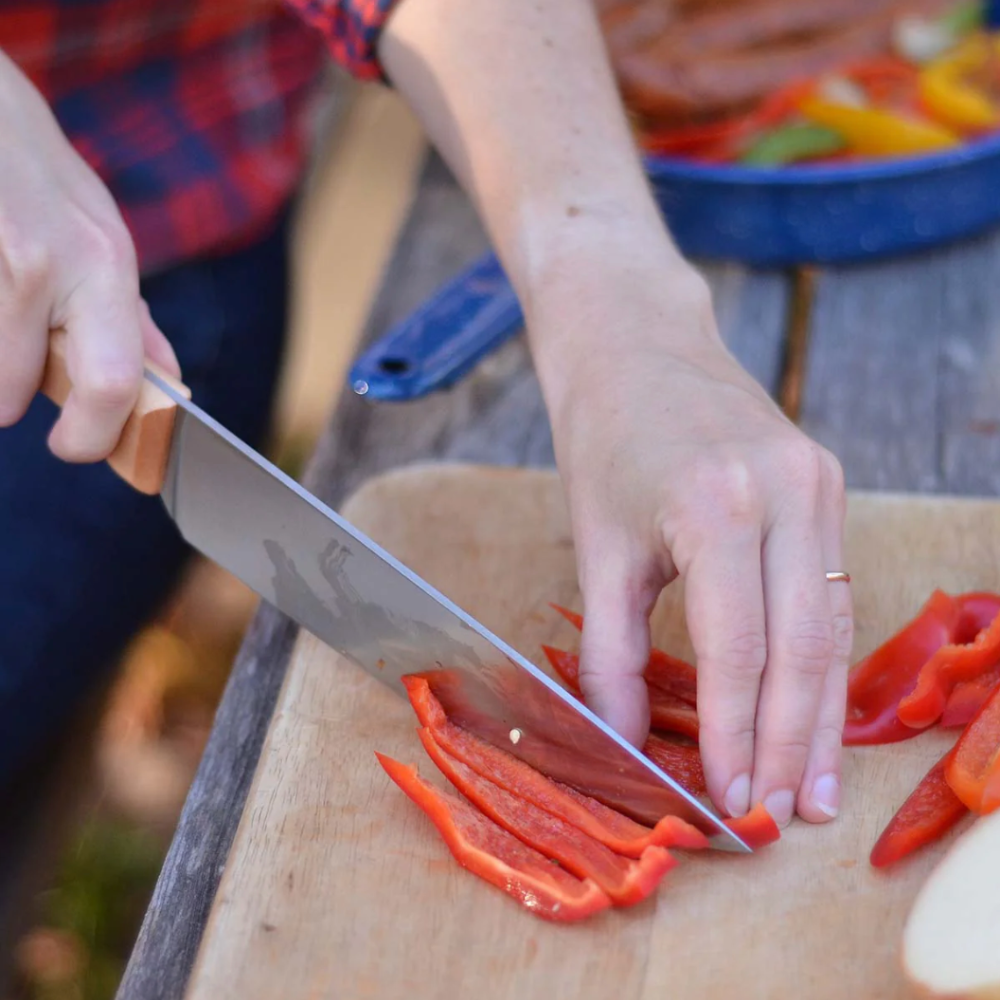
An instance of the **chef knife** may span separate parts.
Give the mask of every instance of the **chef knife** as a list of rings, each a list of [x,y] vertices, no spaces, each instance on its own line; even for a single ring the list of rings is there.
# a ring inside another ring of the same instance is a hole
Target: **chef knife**
[[[402,694],[402,675],[434,669],[446,671],[444,690],[449,713],[482,736],[550,775],[650,823],[672,813],[702,829],[716,848],[747,852],[748,846],[705,806],[545,674],[196,406],[185,387],[152,365],[147,365],[142,392],[109,465],[134,488],[160,498],[186,541],[339,653]],[[64,332],[53,333],[42,391],[60,406],[70,393]]]

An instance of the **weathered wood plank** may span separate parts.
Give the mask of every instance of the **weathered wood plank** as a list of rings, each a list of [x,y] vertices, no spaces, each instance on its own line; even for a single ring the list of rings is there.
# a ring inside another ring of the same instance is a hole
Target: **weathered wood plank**
[[[271,608],[264,606],[255,620],[235,665],[216,722],[118,995],[119,1000],[167,1000],[183,993],[239,820],[287,667],[296,630]],[[553,463],[551,436],[542,400],[522,336],[482,362],[472,374],[450,390],[410,404],[380,404],[346,392],[312,461],[306,481],[319,497],[336,507],[367,478],[387,469],[429,459],[463,460],[504,465],[545,466]],[[473,209],[439,159],[431,156],[426,165],[415,204],[385,278],[363,340],[368,343],[416,307],[444,281],[486,249],[489,245]],[[788,290],[783,274],[748,274],[739,268],[707,268],[724,337],[747,368],[773,392],[778,385]]]
[[[829,270],[817,279],[801,427],[839,456],[851,487],[994,495],[1000,485],[1000,239],[999,232],[949,248],[869,267]]]

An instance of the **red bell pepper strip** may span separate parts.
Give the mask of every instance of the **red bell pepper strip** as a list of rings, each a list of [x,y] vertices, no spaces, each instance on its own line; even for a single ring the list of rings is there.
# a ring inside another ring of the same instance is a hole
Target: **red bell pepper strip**
[[[990,790],[990,804],[993,799],[995,784],[1000,774],[1000,687],[993,693],[960,736],[946,766],[945,775],[948,783],[958,798],[972,811],[981,812],[984,808],[984,797],[988,786]]]
[[[959,611],[959,618],[952,642],[960,644],[971,643],[981,631],[989,627],[1000,612],[1000,594],[982,591],[964,593],[955,598]]]
[[[1000,665],[975,680],[957,684],[950,695],[940,720],[940,725],[944,728],[965,727],[975,716],[1000,683]]]
[[[657,687],[647,684],[650,706],[650,725],[655,730],[676,733],[697,741],[700,733],[696,708],[683,699],[668,693]],[[583,698],[579,685],[579,655],[543,646],[543,651],[553,668],[574,695]]]
[[[697,670],[689,663],[653,647],[650,652],[643,676],[650,688],[656,688],[673,697],[681,700],[694,707],[697,702]],[[583,630],[583,616],[555,604],[549,605],[578,629]]]
[[[867,745],[896,742],[914,737],[919,732],[901,721],[897,713],[899,704],[915,687],[920,670],[936,651],[951,641],[959,618],[959,609],[956,600],[938,589],[931,596],[918,614],[898,632],[852,668],[849,676],[846,720],[843,735],[843,745]]]
[[[924,846],[939,839],[968,813],[968,809],[952,790],[945,777],[946,766],[953,751],[950,751],[935,764],[897,811],[878,839],[870,854],[870,862],[873,867],[884,868],[897,862]]]
[[[780,829],[763,804],[759,803],[744,816],[724,820],[725,825],[735,833],[753,850],[757,850],[779,840],[781,835]]]
[[[917,729],[923,729],[935,723],[941,716],[956,685],[964,681],[971,681],[1000,664],[1000,614],[996,614],[988,627],[979,632],[972,641],[964,644],[949,643],[939,649],[921,669],[913,691],[901,700],[897,714],[902,722]]]
[[[648,846],[655,846],[698,849],[708,846],[708,839],[703,833],[677,817],[663,817],[652,830],[590,797],[547,777],[526,763],[449,721],[440,703],[433,694],[426,678],[412,675],[403,678],[412,706],[422,726],[429,728],[444,750],[493,783],[584,832],[617,853],[637,859]]]
[[[506,893],[535,915],[551,921],[570,922],[582,920],[610,907],[613,901],[592,879],[580,880],[540,853],[526,845],[457,796],[439,790],[419,776],[416,767],[405,765],[377,752],[376,757],[389,776],[426,814],[438,830],[456,860],[465,868]]]
[[[704,795],[707,790],[700,750],[696,745],[687,745],[671,742],[656,734],[651,732],[643,748],[643,753],[654,763],[682,785],[687,791],[696,796]]]
[[[666,873],[676,865],[676,860],[663,847],[646,847],[638,861],[616,854],[598,841],[562,820],[501,788],[450,755],[439,745],[429,728],[419,729],[419,735],[425,749],[442,774],[487,817],[531,847],[557,862],[568,871],[582,879],[590,878],[604,890],[616,905],[630,905],[640,902],[654,892]]]

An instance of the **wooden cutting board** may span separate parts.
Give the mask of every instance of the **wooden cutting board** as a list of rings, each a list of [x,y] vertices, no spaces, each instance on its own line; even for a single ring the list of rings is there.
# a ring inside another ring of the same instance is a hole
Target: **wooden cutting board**
[[[418,766],[430,780],[445,783],[419,746],[409,704],[310,636],[300,637],[192,978],[189,1000],[370,997],[579,998],[887,1000],[912,996],[899,973],[899,938],[909,905],[944,844],[885,874],[871,870],[866,858],[882,827],[952,738],[936,731],[896,746],[847,751],[843,811],[834,823],[819,828],[795,821],[779,843],[754,856],[686,855],[652,900],[575,926],[554,926],[538,920],[454,862],[428,820],[389,780],[373,757],[375,749]],[[549,600],[580,608],[571,538],[558,479],[549,472],[435,466],[398,472],[367,484],[344,508],[354,523],[540,666],[542,642],[576,649],[577,634],[546,607]],[[857,657],[870,650],[916,612],[932,590],[1000,589],[1000,504],[984,501],[854,494],[849,505],[847,567],[854,576]],[[665,649],[689,656],[677,588],[668,588],[654,616],[654,639]]]

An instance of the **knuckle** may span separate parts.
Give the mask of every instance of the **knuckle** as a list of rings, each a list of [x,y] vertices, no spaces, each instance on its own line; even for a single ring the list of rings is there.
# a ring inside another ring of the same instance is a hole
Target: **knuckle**
[[[845,613],[834,615],[832,623],[832,657],[845,662],[849,657],[853,646],[854,628],[853,615]]]
[[[84,402],[90,406],[103,411],[113,411],[130,407],[138,394],[140,384],[141,372],[128,365],[107,366],[97,373],[78,384],[77,390]]]
[[[716,670],[728,677],[748,677],[762,674],[767,658],[767,641],[763,631],[758,628],[749,627],[734,632],[722,645],[707,656],[707,668]]]
[[[736,525],[759,520],[760,502],[759,490],[752,469],[742,457],[727,456],[706,458],[695,462],[692,474],[691,507],[690,514],[698,520],[710,519],[714,522],[722,520]]]
[[[0,274],[12,289],[15,296],[22,299],[29,299],[40,293],[47,284],[51,266],[51,256],[46,246],[34,237],[26,236],[15,229],[7,229],[0,237]]]
[[[800,439],[785,447],[780,462],[782,477],[788,486],[792,488],[797,496],[811,503],[819,496],[823,487],[825,461],[822,447],[807,439]]]
[[[834,652],[834,641],[833,626],[830,621],[815,620],[798,623],[790,632],[785,643],[786,654],[796,669],[805,674],[823,674],[828,668]]]
[[[766,750],[775,757],[803,762],[810,752],[812,745],[812,734],[804,732],[778,730],[780,731],[767,733],[761,741]]]
[[[123,222],[88,219],[81,224],[81,240],[85,247],[90,262],[99,269],[105,271],[119,279],[124,276],[131,278],[132,272],[136,270],[136,253],[129,233]]]

